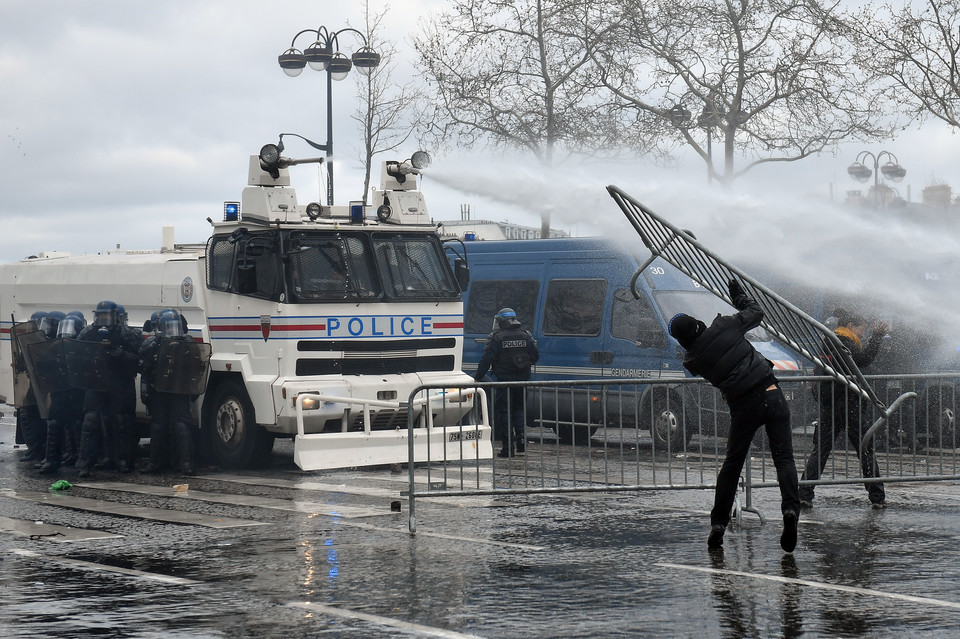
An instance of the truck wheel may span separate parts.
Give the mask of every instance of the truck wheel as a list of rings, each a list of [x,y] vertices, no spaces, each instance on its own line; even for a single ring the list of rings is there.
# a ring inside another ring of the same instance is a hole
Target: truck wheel
[[[205,423],[205,427],[210,454],[216,464],[228,468],[236,468],[258,466],[266,462],[275,437],[256,424],[254,411],[249,397],[242,384],[234,380],[228,380],[219,384],[213,392]]]
[[[640,429],[650,431],[654,444],[655,449],[676,452],[683,452],[693,435],[686,429],[683,401],[675,394],[664,388],[653,388],[648,390],[639,402],[638,411],[638,425]]]

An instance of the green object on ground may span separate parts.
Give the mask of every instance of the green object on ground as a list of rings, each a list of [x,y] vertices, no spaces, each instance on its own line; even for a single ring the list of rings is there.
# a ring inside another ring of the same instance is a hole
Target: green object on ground
[[[59,480],[50,485],[50,491],[63,491],[72,488],[72,485],[68,481],[64,480]]]

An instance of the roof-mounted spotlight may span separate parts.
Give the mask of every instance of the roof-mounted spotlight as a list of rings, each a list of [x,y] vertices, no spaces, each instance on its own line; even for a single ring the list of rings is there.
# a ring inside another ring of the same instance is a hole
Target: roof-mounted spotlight
[[[411,157],[410,162],[413,167],[418,170],[429,167],[432,162],[432,158],[428,152],[421,150],[417,150]]]
[[[259,153],[259,157],[261,168],[269,173],[273,179],[278,179],[281,162],[280,148],[274,144],[266,144],[261,149]]]

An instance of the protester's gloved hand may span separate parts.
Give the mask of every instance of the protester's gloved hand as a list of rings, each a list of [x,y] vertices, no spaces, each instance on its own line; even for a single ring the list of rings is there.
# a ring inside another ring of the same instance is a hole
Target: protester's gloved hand
[[[737,297],[741,296],[745,296],[746,294],[739,282],[735,278],[731,278],[728,284],[728,290],[730,294],[732,300],[736,300]]]

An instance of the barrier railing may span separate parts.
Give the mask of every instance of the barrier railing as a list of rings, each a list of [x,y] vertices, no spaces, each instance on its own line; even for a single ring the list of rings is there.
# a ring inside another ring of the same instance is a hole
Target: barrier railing
[[[725,453],[729,419],[727,406],[714,388],[699,378],[661,380],[612,379],[576,381],[485,383],[475,385],[486,391],[491,405],[476,404],[474,411],[488,409],[496,425],[498,402],[509,403],[508,386],[524,386],[524,405],[527,426],[523,442],[524,454],[507,457],[446,459],[439,449],[424,462],[408,461],[409,527],[415,533],[417,522],[416,498],[425,497],[712,489]],[[915,393],[872,434],[881,476],[867,481],[901,482],[960,479],[960,442],[955,421],[960,377],[959,373],[868,377],[881,401]],[[785,376],[779,380],[791,406],[796,465],[800,473],[813,449],[813,433],[821,413],[814,391],[822,382],[834,382],[832,376]],[[751,490],[776,486],[776,475],[762,429],[755,438],[753,450],[744,469],[743,492],[734,515],[739,520],[739,509],[763,516],[752,504]],[[808,484],[863,484],[857,448],[838,438],[820,480]],[[864,435],[880,409],[864,398],[861,408]],[[468,428],[480,418],[469,413],[459,426],[442,427],[449,431]],[[407,428],[415,426],[411,410]],[[445,395],[430,394],[439,402]],[[444,408],[427,406],[427,412]],[[503,444],[493,445],[494,454]],[[837,419],[846,414],[838,409]]]

